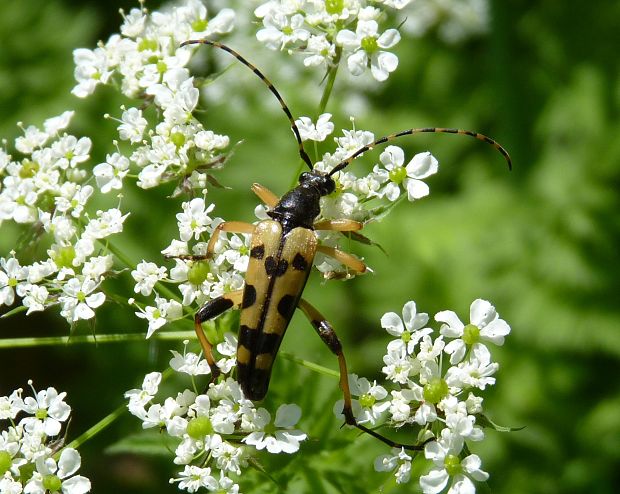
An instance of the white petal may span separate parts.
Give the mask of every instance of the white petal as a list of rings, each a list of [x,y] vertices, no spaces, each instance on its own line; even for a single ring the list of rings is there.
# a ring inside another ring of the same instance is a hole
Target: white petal
[[[421,487],[424,494],[436,494],[442,491],[445,487],[449,479],[449,475],[445,469],[432,469],[427,475],[421,476],[419,482]]]
[[[476,491],[473,483],[468,477],[461,475],[457,475],[454,482],[448,491],[448,494],[475,494]]]
[[[440,312],[435,315],[435,321],[446,323],[441,327],[440,334],[449,337],[460,337],[463,333],[464,325],[453,311],[446,310]]]
[[[396,70],[399,61],[397,56],[392,53],[386,52],[379,52],[378,54],[374,54],[372,57],[371,71],[373,76],[376,80],[381,82],[386,80],[391,72]]]
[[[279,407],[276,413],[276,417],[274,423],[278,427],[290,427],[295,425],[299,420],[301,416],[301,409],[298,405],[294,404],[284,404]]]
[[[377,40],[378,46],[384,49],[391,48],[399,42],[401,38],[400,33],[395,29],[387,29]]]
[[[408,200],[412,201],[426,196],[431,192],[427,184],[419,180],[415,179],[408,179],[410,178],[404,180],[404,184],[407,190],[408,196]]]
[[[470,309],[470,319],[471,323],[481,328],[492,321],[497,315],[494,307],[488,301],[481,299],[477,299],[471,304]]]
[[[412,178],[423,179],[438,172],[438,160],[429,152],[417,153],[406,166],[408,176]]]
[[[90,491],[91,487],[91,483],[89,479],[85,477],[81,476],[75,476],[67,480],[62,483],[62,490],[64,494],[84,494]]]
[[[347,66],[352,75],[358,76],[364,73],[367,66],[368,60],[365,50],[359,50],[347,58]]]
[[[497,345],[503,345],[504,341],[504,337],[510,333],[511,329],[509,325],[502,319],[496,319],[486,326],[480,330],[480,335],[483,339],[488,340]]]
[[[345,47],[348,48],[354,49],[360,46],[360,42],[355,33],[349,30],[342,30],[337,33],[336,39],[336,43]]]
[[[381,327],[385,329],[388,333],[394,336],[400,336],[403,332],[404,328],[403,323],[401,319],[395,312],[390,312],[383,315],[381,319]]]
[[[78,451],[72,448],[65,448],[62,452],[59,459],[58,466],[59,466],[58,475],[61,479],[69,476],[76,472],[79,468],[81,464],[81,459]]]
[[[103,292],[99,292],[88,296],[85,300],[88,305],[92,308],[96,308],[100,306],[105,302],[106,296]]]

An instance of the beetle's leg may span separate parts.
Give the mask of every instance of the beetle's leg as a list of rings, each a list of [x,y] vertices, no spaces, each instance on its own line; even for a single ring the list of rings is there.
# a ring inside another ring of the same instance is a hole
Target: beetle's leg
[[[209,259],[213,257],[214,249],[220,233],[222,231],[234,233],[238,233],[253,234],[255,227],[255,225],[249,223],[238,221],[230,221],[226,222],[223,222],[217,225],[212,234],[207,247],[207,251],[206,256],[192,256],[193,259],[200,257],[204,259]]]
[[[314,223],[314,230],[324,230],[344,232],[355,231],[363,229],[363,223],[356,221],[348,219],[333,219],[331,220],[325,220]]]
[[[238,307],[241,303],[243,293],[243,289],[234,291],[213,299],[205,303],[196,313],[194,318],[195,330],[197,336],[203,350],[204,355],[211,369],[212,376],[212,380],[216,379],[220,373],[213,356],[212,349],[213,346],[208,339],[202,327],[203,322],[213,319],[227,310],[234,307]]]
[[[260,184],[254,183],[251,187],[252,192],[253,192],[258,196],[260,200],[264,203],[271,209],[276,206],[279,201],[279,197],[272,192],[268,189]]]
[[[352,410],[352,400],[349,386],[347,366],[341,344],[332,326],[318,310],[304,299],[300,299],[298,306],[310,321],[312,325],[323,341],[338,358],[340,379],[340,387],[343,393],[343,397],[344,403],[342,412],[345,418],[346,424],[353,426],[392,447],[403,448],[410,450],[419,450],[423,448],[423,445],[404,445],[393,441],[383,436],[375,431],[357,423]]]
[[[338,261],[357,273],[364,273],[367,268],[365,264],[354,256],[350,254],[337,249],[336,248],[322,245],[317,245],[317,251],[334,258]]]

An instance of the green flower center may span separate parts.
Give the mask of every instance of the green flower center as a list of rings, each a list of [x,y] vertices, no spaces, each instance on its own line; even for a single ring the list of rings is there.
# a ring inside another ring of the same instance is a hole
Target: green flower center
[[[200,439],[207,435],[212,434],[214,431],[213,426],[210,420],[207,416],[200,416],[190,420],[187,427],[187,434],[194,439]]]
[[[294,31],[292,27],[288,26],[285,26],[282,30],[283,33],[288,36],[292,35]]]
[[[156,40],[147,39],[143,39],[139,42],[138,47],[138,51],[145,51],[149,50],[152,51],[156,51],[158,47],[158,44]]]
[[[467,345],[472,345],[478,342],[480,338],[480,329],[476,326],[472,324],[469,324],[464,327],[462,339]]]
[[[168,70],[167,64],[162,60],[158,60],[160,61],[157,61],[156,66],[158,73],[163,74]]]
[[[18,282],[18,281],[16,278],[12,277],[13,278],[9,278],[7,284],[8,286],[13,288],[17,286]]]
[[[405,167],[399,166],[394,168],[389,172],[389,178],[390,180],[398,185],[400,185],[407,176],[407,171]]]
[[[371,54],[377,51],[379,47],[377,42],[377,38],[373,36],[370,36],[363,38],[361,42],[361,47],[366,53]]]
[[[19,172],[19,176],[24,179],[33,177],[39,169],[39,165],[37,162],[29,160],[24,160],[21,168]]]
[[[198,19],[193,22],[192,21],[191,27],[194,32],[201,32],[205,30],[207,28],[208,24],[208,20],[206,19]]]
[[[72,262],[76,256],[75,248],[72,246],[65,246],[59,248],[54,258],[55,262],[59,268],[68,268],[72,266]]]
[[[39,408],[35,413],[35,417],[40,420],[43,420],[47,418],[48,414],[47,409]]]
[[[364,408],[370,408],[375,404],[376,400],[373,396],[367,393],[365,394],[364,394],[359,397],[359,401],[360,405]]]
[[[404,330],[402,334],[401,335],[401,340],[406,343],[408,343],[411,339],[411,334],[409,330]]]
[[[0,476],[3,476],[5,472],[7,472],[11,466],[12,462],[12,460],[11,456],[8,452],[4,451],[0,451]]]
[[[185,144],[186,140],[186,139],[184,134],[180,132],[173,132],[170,137],[171,140],[178,150],[180,148]]]
[[[423,391],[423,396],[426,401],[435,404],[448,395],[449,389],[446,381],[440,378],[433,378],[430,382],[425,385]]]
[[[188,272],[188,281],[193,285],[197,286],[202,284],[207,279],[210,272],[210,267],[208,261],[200,261],[192,264],[192,265]]]
[[[462,469],[461,463],[457,455],[447,455],[444,460],[444,467],[449,475],[452,477],[461,473]]]
[[[47,475],[43,477],[42,481],[44,489],[45,489],[51,493],[57,492],[61,490],[62,484],[61,480],[58,476],[51,474],[53,475]]]
[[[344,0],[326,0],[325,5],[326,12],[331,15],[338,14],[342,13],[344,6]]]

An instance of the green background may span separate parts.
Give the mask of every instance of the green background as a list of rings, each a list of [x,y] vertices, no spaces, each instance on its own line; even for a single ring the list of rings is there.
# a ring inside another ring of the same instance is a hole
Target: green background
[[[399,70],[369,98],[370,109],[355,121],[358,128],[373,130],[377,136],[415,126],[469,127],[494,137],[511,152],[515,168],[510,174],[492,149],[460,137],[436,135],[411,138],[399,143],[410,153],[429,149],[441,161],[441,173],[430,180],[432,196],[415,204],[402,204],[383,222],[370,225],[364,232],[386,250],[354,246],[375,272],[351,281],[323,283],[314,273],[304,295],[332,321],[343,342],[351,371],[378,378],[386,339],[378,322],[384,312],[399,310],[411,298],[427,313],[452,308],[466,319],[469,305],[476,297],[491,300],[513,329],[504,347],[491,349],[501,366],[497,386],[485,392],[486,411],[498,424],[526,428],[513,434],[488,431],[484,443],[474,445],[491,477],[487,488],[496,493],[616,492],[620,481],[620,337],[618,240],[620,227],[617,189],[620,178],[620,87],[618,55],[619,2],[520,2],[492,2],[492,25],[488,37],[448,46],[432,34],[420,40],[405,39],[393,50],[400,58]],[[122,101],[108,88],[85,101],[71,97],[74,47],[91,47],[119,28],[118,7],[132,8],[132,2],[0,1],[0,134],[11,142],[20,132],[14,123],[36,124],[69,108],[79,112],[70,130],[94,138],[93,165],[103,160],[116,131],[112,122],[102,122],[101,114],[116,109]],[[301,425],[313,437],[297,456],[266,460],[265,468],[286,485],[286,492],[379,492],[415,492],[415,481],[405,488],[395,488],[386,476],[372,472],[372,459],[385,450],[371,439],[340,429],[330,410],[338,396],[337,383],[281,358],[275,369],[267,406],[294,401],[304,409]],[[165,367],[171,343],[139,342],[0,351],[0,395],[33,379],[38,390],[49,385],[65,391],[74,410],[69,435],[70,440],[121,404],[123,391],[138,386],[145,372]],[[216,177],[233,190],[211,192],[217,215],[251,222],[255,200],[248,188],[256,180],[281,195],[295,178],[296,150],[285,120],[268,91],[256,81],[241,95],[244,111],[226,109],[226,100],[209,115],[211,127],[240,142],[227,168]],[[140,430],[138,422],[127,415],[82,448],[83,472],[94,482],[93,492],[176,492],[166,481],[172,474],[168,457],[134,455],[105,448]],[[159,260],[159,252],[176,233],[175,214],[180,206],[155,190],[128,195],[123,205],[132,212],[123,240],[116,242],[132,260]],[[0,337],[67,335],[67,326],[55,309],[43,314],[0,320]],[[301,316],[296,315],[282,349],[298,356],[336,369],[334,359]],[[98,317],[95,332],[141,332],[145,328],[126,307],[109,303]],[[318,102],[295,93],[296,80],[273,79],[295,114],[314,114]],[[20,231],[5,221],[0,230],[0,252],[6,256]],[[337,82],[331,105],[337,129],[350,124],[336,102],[347,88]],[[260,487],[243,489],[247,492],[275,492],[274,485],[252,472]],[[352,165],[359,174],[373,164],[371,156]],[[127,294],[132,285],[127,275],[114,282]],[[290,58],[255,47],[261,57]],[[88,334],[93,329],[84,323],[76,331]],[[319,81],[316,70],[306,75]]]

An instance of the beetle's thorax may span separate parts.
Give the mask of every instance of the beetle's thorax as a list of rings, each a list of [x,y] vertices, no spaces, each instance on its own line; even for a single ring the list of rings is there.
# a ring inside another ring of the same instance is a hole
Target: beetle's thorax
[[[305,172],[300,175],[299,181],[299,185],[284,195],[273,209],[267,213],[272,218],[282,224],[284,232],[289,231],[294,228],[301,227],[312,229],[314,221],[320,214],[320,198],[329,194],[335,190],[335,184],[332,178],[314,170],[310,172]]]

